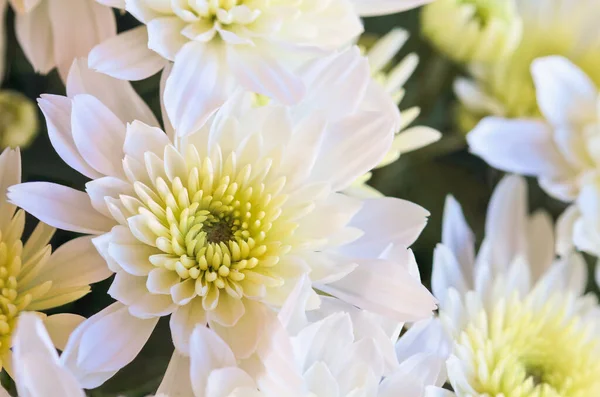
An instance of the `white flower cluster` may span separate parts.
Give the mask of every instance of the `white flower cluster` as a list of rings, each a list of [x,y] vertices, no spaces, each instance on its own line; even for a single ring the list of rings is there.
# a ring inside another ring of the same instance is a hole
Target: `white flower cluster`
[[[19,397],[82,397],[137,359],[163,317],[168,320],[170,338],[161,342],[174,350],[155,397],[600,397],[600,307],[594,294],[586,293],[587,267],[580,250],[600,257],[600,94],[593,80],[570,61],[556,54],[535,59],[531,64],[540,116],[511,120],[509,111],[483,119],[467,137],[471,151],[501,170],[535,176],[550,195],[572,203],[554,229],[552,217],[542,210],[529,214],[526,180],[514,175],[503,177],[489,203],[484,239],[479,246],[457,200],[447,196],[440,243],[434,251],[430,293],[424,285],[411,247],[427,224],[429,212],[413,202],[385,196],[366,185],[373,170],[397,160],[400,155],[438,141],[442,135],[430,127],[408,127],[418,116],[419,108],[397,109],[405,93],[403,86],[418,65],[416,54],[393,63],[408,34],[396,28],[371,46],[360,40],[364,17],[390,14],[425,4],[429,0],[0,0],[0,20],[10,3],[15,13],[16,38],[35,71],[46,74],[55,67],[66,86],[66,95],[43,93],[38,101],[51,145],[62,161],[88,181],[82,189],[46,181],[21,181],[21,150],[5,149],[0,156],[0,365],[13,380]],[[481,62],[487,71],[510,60],[531,30],[521,13],[526,1],[440,0],[428,6],[422,16],[431,41],[462,62]],[[59,311],[90,292],[92,284],[105,280],[113,303],[87,318]],[[129,83],[162,73],[157,98],[162,114],[158,118]],[[53,251],[50,243],[56,228],[81,235]],[[126,15],[136,27],[117,34],[116,15]],[[25,212],[41,221],[32,233],[25,232]],[[446,13],[456,19],[449,35],[439,26]],[[11,395],[0,386],[0,397]]]

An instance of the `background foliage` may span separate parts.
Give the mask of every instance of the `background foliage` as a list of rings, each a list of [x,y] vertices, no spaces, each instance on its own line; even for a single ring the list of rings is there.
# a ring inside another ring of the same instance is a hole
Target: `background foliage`
[[[384,194],[409,200],[421,205],[431,212],[429,223],[418,242],[413,246],[426,285],[430,276],[433,249],[440,240],[443,206],[446,195],[453,194],[462,205],[468,221],[481,242],[487,204],[494,186],[502,174],[490,168],[481,160],[468,153],[463,136],[453,128],[454,98],[451,85],[460,70],[430,47],[419,34],[419,10],[413,10],[405,13],[366,20],[366,32],[382,35],[397,26],[409,31],[411,36],[397,59],[415,51],[421,59],[418,69],[405,86],[407,93],[400,107],[420,106],[422,111],[416,123],[433,127],[443,132],[443,139],[430,147],[405,155],[397,162],[375,172],[371,183]],[[173,348],[169,334],[168,319],[163,318],[144,350],[133,362],[100,388],[89,393],[90,396],[144,396],[155,391],[165,370]],[[41,113],[39,113],[41,131],[32,145],[23,151],[23,181],[51,181],[83,190],[86,178],[63,163],[50,145]],[[15,40],[13,26],[14,14],[9,11],[7,27],[8,35],[7,74],[2,88],[17,90],[35,101],[42,93],[65,94],[65,89],[56,72],[43,76],[35,74]],[[89,316],[110,304],[112,299],[106,294],[110,280],[92,286],[92,292],[81,300],[56,310],[58,312],[71,312]],[[565,208],[564,204],[551,199],[541,191],[535,182],[530,181],[530,209],[545,208],[555,217]],[[135,88],[159,116],[158,75],[134,84]],[[126,30],[138,24],[131,16],[118,14],[118,30]],[[55,247],[75,237],[73,233],[58,231],[51,244]],[[28,219],[28,230],[33,229],[35,219]],[[10,379],[4,375],[2,383],[9,383]]]

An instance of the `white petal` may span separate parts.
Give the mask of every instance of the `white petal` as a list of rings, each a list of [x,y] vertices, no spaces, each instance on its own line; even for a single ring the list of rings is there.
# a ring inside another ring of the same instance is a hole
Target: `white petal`
[[[399,362],[406,360],[412,356],[421,353],[426,353],[435,355],[444,360],[447,359],[452,351],[452,341],[438,318],[433,318],[421,321],[412,325],[402,336],[396,344],[395,349],[397,357]]]
[[[555,245],[553,221],[550,215],[546,212],[542,210],[538,210],[528,219],[527,232],[527,243],[529,267],[531,271],[532,280],[537,280],[541,275],[545,273],[552,263],[555,257]]]
[[[456,258],[449,248],[442,244],[438,244],[434,251],[434,255],[431,282],[432,290],[434,294],[440,301],[440,306],[445,309],[445,303],[447,296],[448,290],[452,288],[462,294],[473,288],[472,274],[472,269],[458,262]],[[466,277],[462,270],[466,268],[469,272]]]
[[[166,82],[164,94],[165,107],[170,120],[178,135],[184,136],[199,130],[206,121],[226,100],[233,90],[233,80],[228,70],[226,61],[218,48],[200,42],[189,42],[177,54],[173,68]]]
[[[208,383],[208,379],[212,371],[216,369],[236,366],[235,356],[229,347],[214,331],[209,329],[204,326],[198,326],[194,331],[191,337],[190,348],[191,371],[192,377],[192,384],[195,395],[201,396],[205,395],[205,391]]]
[[[233,396],[237,394],[236,390],[247,388],[250,389],[257,389],[254,380],[245,372],[242,369],[234,367],[226,368],[216,369],[211,372],[207,380],[206,393],[207,396]]]
[[[165,395],[171,397],[192,397],[193,393],[190,375],[190,358],[183,355],[176,350],[172,356],[164,376],[156,393],[157,396]]]
[[[321,153],[314,166],[311,178],[312,182],[325,181],[331,183],[334,190],[342,190],[354,182],[358,177],[371,170],[383,159],[391,146],[396,126],[396,114],[383,111],[370,111],[359,111],[330,125],[320,149]],[[364,145],[366,141],[370,142],[368,147]],[[339,167],[338,164],[344,164],[344,167]]]
[[[393,148],[403,154],[415,150],[422,148],[440,140],[442,136],[440,132],[432,128],[423,126],[416,126],[401,132],[394,139]]]
[[[126,127],[122,121],[96,98],[90,95],[76,95],[73,99],[72,116],[71,114],[73,138],[79,152],[94,169],[103,174],[117,177],[124,176],[122,165],[123,154],[122,149],[125,138]]]
[[[72,101],[64,97],[55,95],[43,94],[38,101],[38,103],[46,120],[50,140],[54,148],[61,158],[72,168],[84,175],[92,179],[103,176],[90,166],[82,157],[77,148],[73,139],[71,127]]]
[[[505,271],[513,260],[520,255],[526,255],[526,226],[528,209],[526,181],[521,177],[511,175],[503,178],[495,189],[489,203],[486,220],[485,239],[491,242],[488,261],[494,268],[501,272]]]
[[[141,319],[131,316],[125,306],[115,303],[120,306],[116,311],[108,313],[102,311],[91,318],[98,318],[86,327],[85,321],[80,327],[84,327],[78,350],[77,363],[85,372],[105,372],[119,370],[132,361],[141,350],[158,322],[158,318],[148,319]]]
[[[574,249],[573,244],[573,237],[575,222],[580,218],[581,214],[576,205],[570,205],[559,217],[556,224],[556,253],[561,256],[566,255]]]
[[[457,260],[464,280],[468,285],[472,285],[473,276],[472,271],[474,264],[475,237],[466,221],[459,203],[451,196],[447,196],[444,207],[442,226],[442,244],[448,248]]]
[[[352,1],[358,14],[362,16],[376,16],[396,13],[417,7],[432,1],[430,0],[352,0]]]
[[[159,252],[156,248],[143,244],[121,244],[114,242],[110,242],[108,250],[109,254],[118,264],[122,268],[129,274],[137,276],[147,276],[154,268],[149,259],[151,255],[158,254]]]
[[[60,246],[52,255],[45,265],[41,273],[31,284],[36,285],[51,279],[53,283],[50,293],[55,289],[72,288],[86,286],[101,281],[111,276],[112,272],[107,266],[105,262],[92,243],[92,236],[84,236],[72,240]]]
[[[166,60],[161,56],[148,48],[148,33],[146,27],[143,25],[120,34],[113,38],[107,40],[93,48],[88,57],[89,66],[98,71],[119,79],[128,80],[141,80],[153,75],[160,71],[166,65]]]
[[[339,389],[336,378],[331,373],[328,367],[322,362],[316,362],[305,372],[304,376],[306,380],[308,390],[318,396],[339,397]]]
[[[143,163],[144,161],[144,154],[147,152],[151,152],[162,158],[166,146],[171,144],[166,134],[159,128],[149,126],[139,121],[135,121],[127,126],[127,131],[124,146],[124,152],[128,155]]]
[[[400,322],[420,320],[429,317],[436,308],[436,301],[426,288],[408,272],[407,268],[398,263],[379,259],[367,259],[357,261],[359,265],[354,271],[339,281],[325,285],[317,285],[318,289],[341,299],[360,308],[393,318]]]
[[[216,322],[225,327],[234,327],[238,321],[245,313],[245,306],[241,299],[232,297],[228,294],[220,294],[219,303],[216,309],[210,312],[210,316],[211,320]]]
[[[571,174],[572,170],[556,146],[552,131],[547,124],[536,120],[504,119],[493,117],[487,117],[480,122],[475,129],[468,134],[467,138],[471,151],[482,158],[492,166],[505,171],[536,176],[562,176]]]
[[[363,258],[377,256],[391,243],[404,246],[410,246],[417,238],[427,223],[428,211],[418,205],[408,201],[394,198],[378,198],[365,200],[362,208],[352,220],[350,226],[358,228],[364,232],[363,236],[349,245],[341,248],[344,254],[357,256]]]
[[[92,206],[88,194],[60,185],[44,182],[30,182],[10,187],[8,194],[9,200],[44,222],[57,228],[87,234],[100,234],[110,230],[115,225],[114,221],[98,213]]]
[[[91,49],[97,44],[116,35],[117,29],[114,13],[111,9],[101,5],[92,0],[82,0],[75,2],[70,2],[68,6],[60,2],[49,1],[48,4],[54,55],[54,59],[62,79],[65,81],[70,67],[76,58],[86,56]]]
[[[187,25],[183,20],[175,16],[171,16],[152,19],[146,26],[148,30],[148,48],[154,51],[170,61],[174,61],[177,52],[190,40],[180,33]]]
[[[27,58],[36,72],[44,74],[48,73],[55,65],[53,47],[52,34],[47,34],[52,31],[49,15],[49,2],[44,1],[28,13],[17,13],[15,19],[15,30],[17,39]]]
[[[85,394],[71,373],[59,364],[56,352],[40,318],[34,314],[25,313],[19,317],[18,329],[13,345],[14,368],[19,395],[40,396],[57,394],[66,397],[83,397]]]
[[[67,79],[66,88],[68,97],[72,98],[76,95],[83,94],[89,94],[97,98],[125,123],[134,120],[138,120],[152,126],[157,126],[160,124],[149,107],[133,88],[130,83],[116,79],[90,69],[86,58],[80,58],[73,62]]]
[[[248,46],[231,46],[228,49],[228,61],[240,85],[250,91],[265,95],[287,105],[292,105],[299,102],[305,94],[305,89],[301,79],[286,69],[280,64],[278,59],[264,52],[258,52],[256,47],[245,48]]]
[[[81,324],[85,319],[84,317],[78,315],[66,313],[62,313],[49,316],[44,320],[44,324],[55,347],[60,350],[64,350],[68,341],[69,337],[75,328]]]
[[[206,317],[206,313],[202,306],[201,299],[193,299],[189,304],[177,308],[170,318],[170,327],[174,345],[179,351],[185,354],[190,354],[190,338],[194,329],[198,326],[204,327],[207,322]]]
[[[539,107],[549,122],[555,126],[561,126],[570,124],[581,125],[596,121],[596,104],[598,93],[595,85],[585,73],[567,59],[559,56],[548,56],[550,57],[539,58],[533,61],[531,66],[533,78],[536,86],[536,92]]]
[[[107,205],[106,198],[111,198],[118,199],[122,195],[135,195],[131,185],[121,179],[109,176],[107,176],[85,183],[86,191],[90,198],[92,206],[100,213],[108,217],[114,217]]]
[[[240,359],[249,357],[256,349],[260,339],[263,335],[263,331],[265,327],[265,320],[268,316],[268,309],[264,304],[245,299],[244,302],[245,308],[245,312],[233,327],[225,327],[213,321],[209,311],[209,326],[230,346],[231,350],[235,353],[236,357]]]

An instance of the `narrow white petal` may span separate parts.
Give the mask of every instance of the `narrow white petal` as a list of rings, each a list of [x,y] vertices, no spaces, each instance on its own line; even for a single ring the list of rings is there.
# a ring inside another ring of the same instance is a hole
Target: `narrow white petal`
[[[49,2],[44,1],[28,13],[17,13],[15,19],[15,31],[17,39],[27,58],[36,72],[44,74],[48,73],[55,65],[53,46],[53,39],[51,26],[51,22],[49,16]]]
[[[472,285],[473,276],[472,275],[472,269],[474,265],[475,237],[467,223],[459,203],[451,196],[447,196],[444,207],[442,226],[442,244],[449,249],[460,266],[461,272],[467,285]]]
[[[49,138],[54,148],[61,158],[72,168],[91,179],[103,176],[87,163],[79,152],[75,144],[72,134],[71,124],[72,106],[72,101],[68,98],[60,96],[47,94],[43,94],[38,101],[41,110],[46,120]]]
[[[89,196],[82,192],[60,185],[44,182],[31,182],[12,186],[9,190],[8,197],[11,202],[24,209],[42,221],[56,228],[87,234],[100,234],[110,230],[115,225],[114,221],[98,213],[92,206]]]
[[[117,177],[124,176],[122,165],[123,154],[122,149],[125,138],[126,129],[124,123],[102,103],[96,98],[90,95],[76,95],[73,99],[72,116],[71,114],[73,138],[79,152],[94,169],[103,174]]]

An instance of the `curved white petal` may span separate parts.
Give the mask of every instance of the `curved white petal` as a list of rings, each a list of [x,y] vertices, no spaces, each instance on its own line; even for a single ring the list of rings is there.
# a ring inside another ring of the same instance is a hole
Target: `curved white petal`
[[[132,361],[141,350],[153,331],[158,319],[141,319],[131,316],[126,307],[119,303],[115,303],[93,316],[80,325],[72,335],[60,360],[81,380],[83,375],[116,372]],[[92,388],[98,385],[82,384],[85,388]]]
[[[89,196],[82,192],[63,186],[46,182],[31,182],[13,186],[9,189],[8,196],[9,200],[44,222],[57,228],[87,234],[100,234],[108,231],[115,225],[114,221],[100,214],[92,207]]]
[[[536,90],[538,105],[548,121],[555,126],[562,126],[570,124],[581,125],[596,121],[596,107],[598,91],[594,83],[582,70],[565,58],[557,56],[551,56],[537,59],[532,62],[531,68]]]
[[[68,98],[61,96],[47,94],[43,94],[38,100],[39,106],[46,120],[49,138],[54,148],[61,158],[66,163],[72,168],[84,175],[92,179],[97,178],[103,175],[93,168],[83,159],[76,146],[73,138],[71,125],[72,107],[72,101]]]
[[[122,161],[124,154],[122,150],[126,129],[124,123],[101,102],[96,98],[87,94],[75,96],[72,101],[72,111],[71,115],[73,138],[79,152],[90,166],[102,174],[119,177],[124,176]]]
[[[505,171],[536,176],[563,176],[572,174],[572,170],[555,144],[553,133],[549,126],[544,122],[535,120],[505,119],[493,117],[487,117],[478,124],[475,129],[470,132],[467,137],[471,152],[481,157],[492,166]]]
[[[174,65],[165,85],[164,98],[165,107],[170,121],[179,136],[184,136],[199,130],[211,115],[223,104],[234,89],[234,79],[227,67],[222,50],[218,46],[197,42],[188,42],[177,54]]]
[[[28,13],[17,13],[15,17],[15,31],[17,39],[24,53],[36,72],[44,74],[48,73],[56,64],[54,58],[52,29],[49,14],[49,1],[44,1]]]
[[[148,48],[148,33],[146,27],[143,25],[129,30],[103,42],[92,49],[88,56],[89,66],[98,71],[119,79],[128,80],[141,80],[151,76],[159,72],[166,65],[166,60],[160,55]]]

